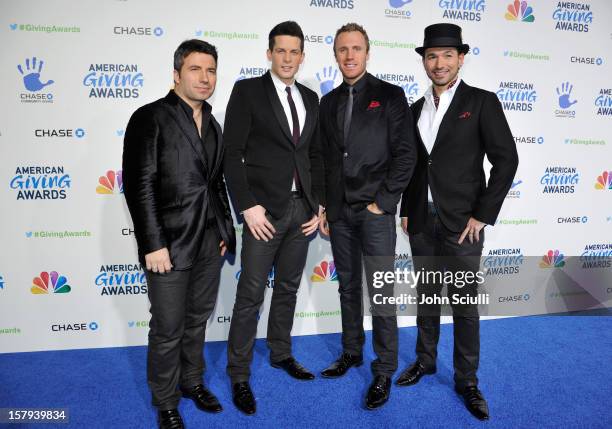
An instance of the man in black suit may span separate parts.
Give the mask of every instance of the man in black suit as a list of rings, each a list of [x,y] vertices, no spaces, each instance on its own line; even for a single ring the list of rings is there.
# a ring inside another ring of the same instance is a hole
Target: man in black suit
[[[362,258],[365,266],[369,296],[380,292],[372,288],[373,271],[394,271],[396,236],[395,214],[399,200],[411,176],[416,156],[412,118],[404,92],[400,87],[381,81],[365,71],[369,55],[369,41],[366,31],[359,24],[349,23],[337,30],[334,46],[334,54],[344,80],[342,84],[322,98],[320,107],[322,144],[325,159],[326,211],[320,222],[321,234],[330,236],[334,261],[338,275],[342,320],[342,338],[343,354],[321,374],[329,378],[343,376],[351,366],[361,365],[364,340],[362,290]],[[366,406],[370,409],[382,406],[388,399],[392,376],[397,367],[398,337],[395,309],[391,307],[373,311],[373,346],[378,357],[371,365],[374,378],[366,397]],[[393,295],[393,284],[385,284],[383,295]]]
[[[263,76],[236,82],[228,103],[223,137],[227,147],[224,170],[230,192],[245,221],[242,238],[241,269],[228,339],[228,374],[231,378],[234,402],[239,409],[247,414],[254,414],[256,406],[249,382],[258,314],[263,301],[267,277],[273,266],[275,270],[275,282],[269,314],[267,338],[272,366],[284,369],[292,377],[303,380],[312,380],[314,376],[293,358],[291,348],[291,334],[297,293],[306,259],[310,235],[317,230],[320,211],[319,201],[323,200],[323,161],[321,157],[318,128],[318,97],[314,92],[294,80],[304,56],[304,36],[297,22],[288,21],[279,24],[270,31],[267,55],[272,69]]]
[[[403,230],[409,234],[415,270],[440,270],[478,272],[483,246],[485,225],[493,225],[512,182],[518,163],[518,156],[513,138],[499,101],[494,93],[467,85],[457,76],[470,46],[462,43],[461,28],[455,24],[433,24],[426,28],[424,46],[415,49],[422,57],[425,70],[432,83],[425,95],[411,106],[418,131],[418,157],[414,174],[403,196],[401,210]],[[480,419],[488,419],[489,414],[487,404],[478,387],[477,373],[480,349],[479,336],[479,320],[477,304],[454,304],[451,299],[454,322],[454,349],[455,389],[462,396],[469,411]],[[418,333],[416,349],[417,359],[396,381],[399,386],[416,384],[423,375],[436,373],[437,344],[440,330],[440,304],[425,304],[420,300],[424,296],[440,296],[443,284],[418,284],[417,289],[418,294],[417,319]],[[464,285],[449,284],[448,296],[477,296],[477,281]],[[488,184],[483,169],[483,159],[485,154],[492,165]]]
[[[206,411],[219,412],[222,408],[217,399],[203,384],[204,361],[203,357],[206,323],[215,306],[225,250],[235,253],[235,236],[229,203],[222,174],[223,146],[221,128],[211,113],[211,107],[205,100],[212,96],[216,85],[217,53],[215,47],[201,40],[187,40],[179,46],[174,55],[174,88],[163,98],[139,108],[131,117],[125,133],[123,160],[123,182],[125,198],[133,221],[140,261],[146,268],[151,317],[150,324],[147,373],[154,404],[159,410],[160,428],[180,428],[184,426],[177,408],[181,394],[194,400],[197,406]]]

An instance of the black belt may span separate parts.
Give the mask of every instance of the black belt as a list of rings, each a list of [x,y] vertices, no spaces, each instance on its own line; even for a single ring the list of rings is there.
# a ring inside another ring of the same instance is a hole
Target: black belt
[[[295,191],[291,191],[291,198],[297,199],[302,198],[304,196],[302,191],[300,190],[293,190]]]

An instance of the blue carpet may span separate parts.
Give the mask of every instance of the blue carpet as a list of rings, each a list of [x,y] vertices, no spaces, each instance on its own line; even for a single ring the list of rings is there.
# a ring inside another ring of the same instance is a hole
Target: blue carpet
[[[311,382],[294,381],[283,372],[268,365],[266,344],[257,340],[251,383],[257,399],[258,411],[255,416],[243,416],[231,404],[230,386],[225,374],[226,342],[207,343],[205,350],[208,367],[206,382],[219,397],[224,407],[222,414],[212,415],[198,411],[190,401],[182,400],[180,408],[188,428],[266,427],[390,427],[435,427],[464,428],[474,427],[527,428],[612,427],[612,317],[552,317],[548,316],[491,320],[481,322],[481,347],[480,386],[489,403],[492,420],[484,423],[478,422],[465,410],[460,399],[453,391],[452,374],[452,325],[443,325],[439,348],[438,374],[424,378],[417,386],[398,388],[394,386],[388,405],[376,411],[366,411],[363,406],[363,398],[371,378],[368,365],[352,370],[343,379],[329,380],[319,378]],[[4,354],[0,355],[0,407],[69,407],[70,423],[55,427],[94,428],[137,428],[156,427],[156,417],[146,384],[145,347]],[[309,368],[318,372],[336,358],[340,350],[339,334],[294,337],[294,355]],[[415,328],[402,328],[400,332],[400,369],[414,360]],[[372,357],[369,332],[365,350],[368,362]]]

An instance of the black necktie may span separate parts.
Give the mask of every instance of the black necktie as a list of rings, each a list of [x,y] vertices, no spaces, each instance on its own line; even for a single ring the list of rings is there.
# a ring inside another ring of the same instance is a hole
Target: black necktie
[[[353,86],[348,86],[349,93],[345,110],[344,119],[344,125],[343,129],[344,135],[344,141],[345,147],[347,141],[351,123],[352,116],[353,100],[353,90],[354,90]]]
[[[294,145],[297,146],[299,142],[300,132],[300,128],[298,116],[296,106],[293,100],[291,93],[291,88],[287,86],[286,89],[288,101],[290,108],[292,120],[292,140]],[[296,186],[296,189],[300,190],[300,183],[298,174],[296,169],[294,172],[294,178]]]

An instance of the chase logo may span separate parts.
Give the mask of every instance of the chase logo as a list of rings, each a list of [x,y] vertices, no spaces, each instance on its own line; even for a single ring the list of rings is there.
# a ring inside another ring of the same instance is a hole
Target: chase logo
[[[548,250],[546,254],[542,258],[540,265],[539,263],[540,268],[561,268],[565,266],[564,255],[557,249],[553,250]]]
[[[570,60],[571,63],[587,65],[593,65],[600,66],[604,63],[603,58],[599,57],[590,57],[576,56],[572,56],[571,55]]]
[[[65,323],[52,324],[50,329],[54,332],[65,332],[78,333],[88,331],[97,331],[100,327],[98,323],[94,321],[90,322]]]
[[[526,22],[530,23],[535,21],[535,17],[533,14],[533,10],[531,6],[529,6],[527,1],[522,1],[516,0],[507,6],[507,11],[505,14],[505,19],[511,21],[517,21]]]
[[[412,2],[412,0],[388,0],[389,7],[384,10],[385,16],[389,18],[410,19],[412,16],[412,12],[405,7],[408,4]]]
[[[71,180],[70,176],[65,170],[63,166],[28,166],[26,167],[17,167],[14,175],[9,184],[9,188],[17,191],[16,200],[49,200],[66,199],[68,190],[71,185]]]
[[[488,255],[484,257],[482,262],[486,277],[487,276],[514,275],[520,273],[520,266],[523,264],[524,256],[521,248],[500,248],[489,250]]]
[[[510,189],[507,195],[506,196],[507,199],[515,199],[520,198],[521,194],[521,190],[517,188],[524,182],[521,180],[515,180],[517,181],[513,181]]]
[[[578,32],[589,32],[589,26],[593,21],[593,13],[589,4],[563,1],[564,2],[559,1],[552,15],[553,20],[556,22],[555,27],[556,30],[560,30]]]
[[[612,89],[607,89],[601,88],[598,95],[595,99],[594,103],[597,108],[597,115],[604,116],[612,116]]]
[[[576,113],[575,110],[568,109],[573,105],[577,103],[577,100],[571,100],[571,94],[573,89],[573,85],[568,82],[565,82],[555,89],[558,97],[558,106],[560,109],[555,109],[555,116],[562,118],[574,118]]]
[[[123,193],[122,170],[115,171],[109,170],[104,176],[100,176],[98,180],[98,184],[96,188],[96,193],[106,195]]]
[[[250,78],[261,76],[265,74],[268,70],[267,68],[263,67],[242,67],[241,66],[239,75],[236,80],[237,81],[245,79]]]
[[[563,217],[558,217],[557,219],[557,223],[560,224],[584,224],[588,222],[588,217],[586,216],[565,216]]]
[[[573,193],[575,192],[575,186],[579,183],[580,175],[575,167],[547,167],[544,174],[541,178],[540,183],[543,187],[543,193],[548,194],[553,194],[558,193],[562,194]]]
[[[316,73],[316,78],[319,83],[320,90],[322,97],[334,89],[335,83],[339,73],[337,69],[330,65],[329,67],[324,67],[321,71]]]
[[[404,91],[409,104],[413,103],[418,99],[419,89],[420,91],[419,84],[415,80],[414,75],[396,74],[381,73],[377,73],[376,77],[389,83],[391,83],[401,87]]]
[[[597,177],[595,185],[594,184],[595,189],[600,190],[612,190],[612,171],[603,171],[602,174]]]
[[[126,36],[152,36],[161,37],[164,33],[163,27],[143,27],[121,26],[116,26],[112,28],[115,35]]]
[[[139,91],[144,86],[144,77],[138,65],[134,64],[90,64],[88,72],[84,77],[82,82],[84,87],[89,88],[89,98],[121,98],[125,99],[134,98],[138,98],[140,95]]]
[[[334,41],[334,36],[330,35],[305,34],[304,37],[305,42],[319,44],[323,44],[332,45]]]
[[[49,272],[44,271],[34,278],[30,290],[32,294],[40,295],[41,294],[60,294],[69,293],[71,290],[71,286],[67,284],[67,278],[55,271]]]
[[[338,281],[338,277],[336,272],[335,265],[333,261],[328,261],[330,262],[324,260],[318,265],[313,269],[313,273],[311,276],[311,282]]]
[[[134,295],[147,294],[147,282],[145,274],[140,264],[117,264],[115,265],[102,265],[95,279],[95,285],[99,288],[101,296]]]
[[[608,243],[603,244],[586,244],[580,257],[580,261],[583,269],[604,268],[608,269],[612,267],[612,244]]]
[[[454,20],[469,21],[479,22],[482,18],[482,14],[485,10],[486,2],[485,0],[439,0],[438,4],[439,8],[443,10],[442,18]]]
[[[274,265],[268,275],[268,278],[266,282],[266,287],[270,288],[274,288],[275,276],[275,268]],[[241,274],[241,270],[239,270],[236,274],[235,276],[236,280],[239,280]]]
[[[35,137],[40,138],[77,138],[82,139],[85,135],[85,130],[82,128],[75,129],[38,129],[34,130]]]
[[[309,0],[309,7],[327,8],[346,9],[354,9],[354,0]]]
[[[543,144],[544,142],[544,137],[542,136],[514,136],[515,143],[518,144]]]
[[[502,81],[496,93],[501,103],[504,110],[509,111],[519,111],[530,112],[533,110],[537,97],[537,92],[534,87],[533,83],[506,81]]]
[[[47,80],[45,83],[41,78],[41,74],[43,71],[44,61],[35,57],[30,58],[26,58],[23,65],[18,63],[17,69],[21,77],[24,89],[29,92],[21,93],[20,97],[21,102],[28,103],[53,103],[53,94],[49,92],[40,92],[46,87],[53,84],[54,80]]]

